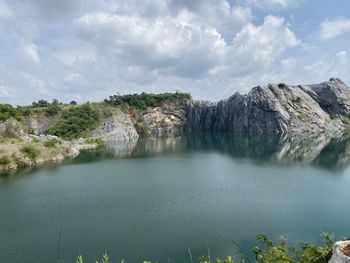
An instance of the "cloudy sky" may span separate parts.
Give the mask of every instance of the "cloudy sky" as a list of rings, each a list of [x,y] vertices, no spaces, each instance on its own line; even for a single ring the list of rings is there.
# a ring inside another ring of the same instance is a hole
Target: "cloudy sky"
[[[122,94],[146,91],[154,93],[179,90],[189,92],[197,99],[216,100],[230,96],[236,91],[247,92],[253,85],[283,82],[295,84],[320,82],[337,76],[350,84],[350,65],[349,61],[350,43],[350,0],[147,0],[0,0],[0,103],[27,104],[34,100],[56,98],[63,101],[76,100],[80,102],[102,99],[118,92]]]

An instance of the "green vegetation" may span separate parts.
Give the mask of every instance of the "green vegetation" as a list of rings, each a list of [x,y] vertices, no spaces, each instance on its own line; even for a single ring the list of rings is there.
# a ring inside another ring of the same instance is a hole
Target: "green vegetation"
[[[29,158],[34,159],[36,158],[38,154],[38,150],[36,149],[31,145],[26,145],[21,148],[21,151],[26,154]]]
[[[52,103],[49,102],[45,100],[40,100],[37,102],[32,102],[32,106],[23,106],[25,107],[18,106],[17,109],[20,115],[25,116],[35,115],[39,114],[43,114],[48,117],[54,116],[59,114],[61,110],[63,103],[59,102],[57,99],[53,99]]]
[[[46,131],[46,133],[70,139],[77,138],[86,135],[90,131],[96,128],[100,122],[101,117],[98,110],[89,105],[85,104],[85,105],[73,107],[63,111],[57,123]]]
[[[6,156],[0,156],[0,165],[8,165],[10,163],[10,159]]]
[[[256,236],[260,246],[253,247],[252,251],[256,257],[254,262],[261,263],[326,263],[329,261],[332,254],[332,249],[335,242],[334,234],[322,233],[321,236],[324,242],[324,244],[320,246],[310,243],[301,242],[293,246],[288,246],[286,238],[282,238],[278,243],[274,243],[264,235]],[[230,256],[223,259],[216,259],[212,260],[209,255],[200,257],[197,263],[234,263],[253,262],[241,253],[233,257]],[[102,256],[101,263],[111,263],[107,254],[106,253]],[[81,255],[76,259],[76,263],[84,263],[83,257]],[[193,262],[191,252],[189,255],[190,262]],[[143,263],[151,263],[151,261],[143,261]],[[120,263],[127,263],[123,259]],[[236,246],[238,245],[234,242]],[[95,262],[99,263],[99,261]]]
[[[26,145],[22,147],[21,150],[24,153],[31,159],[35,159],[38,156],[39,152],[38,150],[31,145]]]
[[[101,146],[105,145],[105,141],[101,138],[88,138],[85,142],[88,144],[98,144],[96,145]]]
[[[8,104],[0,104],[0,121],[5,121],[11,117],[17,120],[21,120],[21,117],[18,111],[10,105]]]
[[[256,238],[262,246],[262,247],[257,246],[252,250],[256,257],[256,260],[261,263],[275,262],[296,263],[327,263],[331,257],[333,244],[335,243],[335,238],[333,234],[323,233],[321,235],[324,242],[324,246],[318,246],[314,244],[302,242],[296,245],[292,246],[288,246],[286,238],[282,238],[279,243],[275,244],[269,239],[264,235],[260,235]]]
[[[189,99],[191,98],[189,94],[185,93],[175,92],[177,93],[168,93],[156,94],[144,93],[144,92],[140,94],[120,95],[118,95],[110,96],[109,99],[105,99],[104,103],[110,104],[115,106],[119,106],[125,104],[138,109],[145,109],[148,107],[155,107],[160,105],[160,104],[172,99]]]
[[[55,139],[47,141],[46,141],[43,143],[45,147],[52,148],[56,147],[56,145],[59,141]]]

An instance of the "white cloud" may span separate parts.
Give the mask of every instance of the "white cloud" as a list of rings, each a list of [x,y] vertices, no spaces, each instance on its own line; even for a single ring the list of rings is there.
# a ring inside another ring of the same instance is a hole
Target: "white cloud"
[[[349,65],[348,55],[346,51],[341,51],[335,54],[331,53],[327,54],[321,57],[317,62],[304,66],[304,71],[315,76],[318,76],[319,78],[332,77],[345,77],[348,75],[348,71]]]
[[[7,98],[12,96],[11,92],[4,86],[0,86],[0,98]]]
[[[270,16],[266,16],[262,25],[258,26],[251,24],[246,25],[235,37],[231,49],[231,55],[230,60],[234,61],[234,65],[233,70],[234,74],[249,74],[253,71],[268,67],[286,50],[298,46],[301,42],[289,28],[282,17]]]
[[[286,58],[282,60],[281,59],[281,64],[283,68],[288,69],[288,70],[291,69],[295,68],[295,67],[297,63],[296,59],[293,57],[290,57]]]
[[[333,38],[337,37],[345,33],[350,31],[350,20],[349,18],[341,17],[337,17],[339,18],[332,19],[328,19],[324,20],[321,24],[320,37],[323,40],[329,40]]]
[[[34,89],[37,93],[42,94],[48,93],[48,91],[46,88],[47,85],[46,84],[44,81],[35,77],[30,74],[26,73],[24,73],[23,72],[23,77],[28,84],[29,84],[30,88]],[[18,76],[21,77],[22,77],[22,76]]]
[[[346,51],[341,51],[337,53],[336,56],[337,59],[340,64],[346,64],[348,61],[348,56]]]
[[[252,21],[253,17],[252,13],[250,8],[246,7],[238,6],[231,6],[227,0],[208,0],[204,1],[199,1],[200,3],[195,13],[198,19],[202,23],[213,27],[225,38],[232,39],[235,33],[237,33],[243,26]]]
[[[337,76],[350,76],[348,50],[344,50],[344,46],[338,48],[316,46],[320,43],[303,39],[304,30],[298,30],[298,36],[293,32],[294,28],[288,22],[293,20],[274,15],[264,17],[266,13],[280,13],[287,16],[287,8],[296,6],[301,0],[166,0],[144,0],[141,5],[139,0],[105,0],[101,1],[87,0],[82,1],[58,0],[53,3],[43,0],[6,0],[13,15],[1,20],[0,37],[0,83],[4,88],[0,90],[3,101],[18,104],[28,103],[41,98],[48,100],[55,98],[66,101],[74,99],[83,101],[100,100],[114,93],[157,92],[174,91],[179,88],[192,93],[195,98],[215,100],[232,95],[236,91],[248,91],[252,86],[272,82],[297,82],[304,83],[327,79],[331,74]],[[338,50],[324,56],[320,55],[330,50]],[[35,91],[28,94],[27,89]],[[4,97],[6,92],[12,96]],[[6,1],[0,0],[0,5]]]
[[[246,3],[260,8],[267,9],[285,9],[292,6],[294,6],[301,0],[245,0]]]
[[[134,65],[148,67],[166,73],[175,73],[182,76],[193,77],[205,74],[210,69],[215,66],[225,48],[226,44],[224,40],[215,28],[198,23],[195,16],[188,11],[183,10],[174,17],[167,16],[167,17],[148,19],[134,16],[118,15],[107,13],[94,13],[85,15],[77,20],[76,24],[80,33],[83,38],[93,44],[102,56],[117,60],[121,60],[127,65]]]
[[[68,83],[77,84],[82,83],[84,81],[84,77],[79,73],[71,73],[67,74],[64,78],[64,81]]]
[[[28,58],[32,60],[34,62],[39,64],[40,62],[40,58],[38,52],[38,47],[33,43],[29,44],[25,44],[23,47],[24,52]]]

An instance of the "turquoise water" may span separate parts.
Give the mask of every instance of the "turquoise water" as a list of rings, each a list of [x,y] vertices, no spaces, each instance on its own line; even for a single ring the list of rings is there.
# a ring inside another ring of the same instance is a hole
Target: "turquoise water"
[[[320,231],[334,232],[339,238],[350,235],[350,217],[349,200],[350,178],[348,144],[348,139],[289,141],[256,138],[244,139],[224,135],[212,136],[207,135],[178,138],[141,141],[135,145],[110,147],[105,151],[84,152],[78,159],[64,165],[27,172],[4,178],[0,181],[0,262],[57,262],[72,262],[80,252],[90,262],[107,250],[114,263],[123,258],[132,263],[142,259],[155,259],[159,262],[189,262],[188,249],[192,251],[193,259],[206,254],[208,246],[212,257],[236,254],[237,250],[227,238],[232,238],[241,244],[246,254],[255,243],[255,235],[266,234],[275,239],[286,234],[291,241],[318,241]]]

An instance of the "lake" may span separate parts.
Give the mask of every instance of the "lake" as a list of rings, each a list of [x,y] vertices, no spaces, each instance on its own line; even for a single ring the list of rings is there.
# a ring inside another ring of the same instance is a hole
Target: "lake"
[[[190,262],[189,248],[194,259],[207,254],[208,248],[212,257],[234,255],[238,252],[231,239],[236,240],[247,254],[256,243],[255,235],[265,234],[277,241],[281,235],[287,235],[290,241],[320,241],[320,231],[334,232],[338,238],[350,235],[350,211],[349,207],[350,187],[350,142],[347,137],[337,138],[320,137],[304,139],[280,139],[268,137],[245,138],[221,134],[213,135],[203,134],[188,137],[140,140],[137,144],[111,145],[105,149],[83,152],[78,158],[63,165],[22,172],[0,179],[0,262],[22,263],[53,262],[74,262],[77,255],[83,254],[88,263],[93,261],[107,251],[113,263],[125,258],[129,262],[140,262],[144,259],[151,259],[160,262]]]

